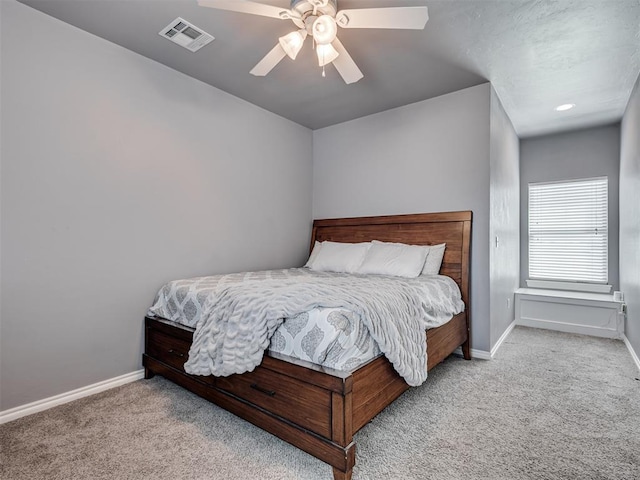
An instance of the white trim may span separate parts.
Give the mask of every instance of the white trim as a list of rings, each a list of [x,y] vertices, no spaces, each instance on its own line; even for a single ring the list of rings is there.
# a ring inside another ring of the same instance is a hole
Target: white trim
[[[519,288],[515,291],[516,295],[536,297],[550,297],[564,299],[572,299],[582,301],[597,302],[597,304],[615,303],[622,304],[625,302],[614,300],[614,294],[602,294],[587,292],[569,291],[549,289],[527,288]]]
[[[640,370],[640,359],[634,350],[633,347],[628,339],[625,334],[622,334],[622,339],[626,345],[638,369]]]
[[[493,358],[502,344],[506,339],[516,325],[516,320],[514,319],[501,336],[491,350],[490,355],[491,358]]]
[[[590,326],[578,325],[574,323],[561,322],[553,320],[534,319],[526,318],[520,318],[517,324],[526,327],[560,331],[560,332],[614,339],[620,339],[620,334],[615,330]]]
[[[524,288],[518,288],[515,295],[515,307],[516,321],[518,325],[609,338],[620,338],[624,330],[624,324],[623,303],[614,301],[613,295],[582,292],[567,292],[561,291]]]
[[[570,282],[554,281],[544,280],[526,279],[527,287],[532,288],[549,289],[556,290],[575,291],[610,294],[612,287],[611,285]]]
[[[488,351],[473,349],[474,348],[470,349],[471,357],[474,359],[491,360],[491,356],[490,352],[486,352]],[[459,356],[463,356],[463,353],[461,347],[458,347],[453,353]]]
[[[6,423],[22,417],[52,408],[75,400],[93,395],[144,378],[144,370],[142,369],[124,375],[103,381],[61,394],[7,410],[0,412],[0,424]]]

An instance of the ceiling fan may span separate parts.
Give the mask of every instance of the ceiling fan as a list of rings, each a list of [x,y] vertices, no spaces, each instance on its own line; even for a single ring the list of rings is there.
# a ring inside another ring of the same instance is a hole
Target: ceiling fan
[[[286,55],[294,60],[302,48],[307,36],[312,37],[319,64],[323,68],[331,62],[347,84],[357,82],[364,76],[343,45],[337,37],[338,27],[347,28],[424,29],[428,20],[428,10],[426,6],[353,9],[337,10],[337,0],[292,0],[289,9],[247,0],[198,0],[198,4],[202,6],[292,21],[299,29],[279,38],[278,44],[249,72],[257,76],[266,76]]]

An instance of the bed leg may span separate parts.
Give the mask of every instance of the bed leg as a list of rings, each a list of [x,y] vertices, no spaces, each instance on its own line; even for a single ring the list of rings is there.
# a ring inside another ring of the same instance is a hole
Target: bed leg
[[[468,339],[462,344],[462,348],[463,356],[465,360],[471,360],[470,344],[470,340]]]
[[[352,478],[352,474],[353,470],[351,469],[346,472],[344,472],[334,467],[333,470],[334,480],[351,480]]]

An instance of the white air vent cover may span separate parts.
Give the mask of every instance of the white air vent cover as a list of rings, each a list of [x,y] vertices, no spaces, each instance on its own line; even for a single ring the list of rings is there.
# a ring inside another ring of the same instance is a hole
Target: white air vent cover
[[[185,48],[193,52],[198,50],[215,39],[210,35],[181,18],[179,17],[158,33],[161,34],[160,35]]]

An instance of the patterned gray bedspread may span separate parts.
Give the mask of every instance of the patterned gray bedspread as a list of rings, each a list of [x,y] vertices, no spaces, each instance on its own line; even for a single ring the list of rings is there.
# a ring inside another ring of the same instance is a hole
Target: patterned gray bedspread
[[[347,310],[338,308],[316,308],[286,320],[276,330],[270,341],[268,352],[283,354],[294,359],[299,359],[311,362],[315,364],[345,372],[350,372],[380,355],[381,351],[371,336],[367,328],[357,315]]]
[[[348,317],[354,317],[364,324],[376,343],[410,385],[418,385],[426,379],[426,352],[425,329],[440,325],[464,309],[457,286],[450,278],[440,276],[405,279],[394,277],[353,275],[313,272],[307,269],[283,270],[224,275],[171,282],[161,289],[149,313],[196,327],[190,357],[185,367],[189,373],[203,375],[227,375],[249,371],[259,364],[273,334],[285,318],[299,318],[309,311],[319,308],[337,308],[347,310]]]

